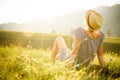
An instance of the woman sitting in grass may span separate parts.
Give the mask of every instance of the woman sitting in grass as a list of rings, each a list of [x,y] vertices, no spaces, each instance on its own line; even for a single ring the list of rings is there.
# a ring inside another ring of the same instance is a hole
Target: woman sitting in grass
[[[53,52],[52,56],[53,60],[57,60],[55,59],[62,61],[66,61],[67,64],[69,64],[73,62],[77,64],[81,64],[88,65],[94,58],[96,54],[97,54],[99,62],[102,67],[104,67],[103,54],[103,48],[102,50],[103,46],[104,34],[100,31],[99,31],[102,25],[103,21],[103,19],[101,15],[95,11],[93,10],[88,10],[86,13],[86,17],[87,29],[79,28],[75,29],[72,34],[73,36],[74,42],[73,40],[72,48],[73,48],[72,50],[68,49],[68,48],[63,38],[59,36],[60,37],[57,37],[54,43],[53,48]]]

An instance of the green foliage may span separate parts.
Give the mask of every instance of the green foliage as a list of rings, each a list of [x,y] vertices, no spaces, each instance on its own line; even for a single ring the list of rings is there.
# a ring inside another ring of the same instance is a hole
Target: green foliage
[[[25,47],[36,48],[40,48],[47,49],[47,48],[51,49],[53,46],[53,44],[57,36],[61,36],[64,37],[65,41],[66,42],[68,47],[71,48],[72,43],[73,39],[72,41],[72,36],[70,35],[54,34],[37,33],[23,32],[7,31],[2,30],[0,32],[0,45],[3,46],[8,46],[12,45]],[[108,38],[109,37],[105,38],[103,46],[105,47],[103,48],[105,52],[107,51],[111,51],[119,53],[120,47],[120,38],[112,38],[110,37]]]
[[[66,68],[64,62],[55,61],[55,62],[52,61],[51,56],[52,51],[50,50],[34,49],[19,47],[11,46],[9,47],[0,47],[0,80],[99,80],[104,79],[102,80],[120,79],[120,59],[118,55],[111,55],[110,53],[106,53],[104,57],[105,59],[105,64],[106,68],[104,69],[103,70],[100,66],[96,66],[98,65],[98,61],[96,57],[93,62],[88,66],[84,66],[78,71],[75,70],[74,66],[69,68]]]
[[[22,32],[10,31],[5,31],[1,30],[0,33],[0,45],[5,46],[7,45],[8,46],[12,45],[25,47],[29,46],[33,48],[44,48],[44,49],[48,48],[52,48],[54,42],[57,36],[61,36],[64,37],[65,40],[69,48],[71,48],[72,41],[72,37],[69,35],[56,34],[52,34],[51,32],[51,34],[39,33]]]
[[[111,43],[120,44],[120,38],[110,37],[106,37],[108,38],[105,38],[104,42]]]

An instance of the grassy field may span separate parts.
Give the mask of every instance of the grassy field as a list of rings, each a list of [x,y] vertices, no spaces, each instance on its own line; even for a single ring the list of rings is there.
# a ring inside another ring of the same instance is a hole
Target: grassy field
[[[64,38],[66,42],[68,47],[71,48],[72,43],[73,39],[72,41],[72,36],[70,35],[54,34],[50,33],[50,34],[41,33],[37,33],[23,32],[10,31],[0,30],[0,45],[5,46],[13,45],[17,46],[28,47],[26,46],[30,45],[30,47],[35,48],[41,48],[45,49],[50,48],[50,50],[53,46],[54,40],[55,40],[57,36],[61,36],[64,37]],[[104,41],[104,52],[109,51],[110,51],[120,54],[120,38],[116,38],[108,37],[110,38],[106,37]]]
[[[120,38],[109,37],[105,39],[104,42],[111,43],[120,44]]]
[[[43,49],[48,48],[52,48],[54,41],[55,40],[57,36],[61,36],[64,37],[65,40],[69,48],[71,47],[72,39],[73,38],[69,35],[56,34],[48,33],[50,34],[46,33],[38,33],[26,32],[22,32],[10,31],[0,30],[0,45],[6,46],[7,44],[7,46],[12,45],[20,46],[25,47],[28,45],[31,45],[33,49],[34,48],[45,48]]]
[[[105,53],[104,57],[105,61],[105,67],[103,70],[99,65],[98,67],[98,63],[97,56],[94,60],[89,66],[81,66],[80,70],[76,70],[75,66],[68,68],[65,67],[65,63],[63,62],[58,62],[60,61],[53,62],[51,59],[51,53],[52,53],[51,49],[54,41],[57,36],[63,36],[69,48],[71,48],[72,41],[72,37],[70,35],[54,34],[33,33],[25,32],[5,31],[0,31],[0,80],[120,80],[120,57],[120,38],[106,38],[104,41],[104,48]]]
[[[81,66],[81,68],[80,70],[76,70],[74,66],[69,68],[66,68],[64,62],[58,62],[60,61],[53,62],[51,59],[51,55],[52,51],[51,50],[35,49],[26,48],[20,47],[11,46],[8,46],[4,47],[0,47],[0,80],[120,80],[120,60],[119,55],[113,55],[108,52],[109,53],[105,53],[104,57],[105,63],[105,67],[107,67],[103,69],[98,66],[98,61],[96,57],[93,62],[89,66],[85,67]]]

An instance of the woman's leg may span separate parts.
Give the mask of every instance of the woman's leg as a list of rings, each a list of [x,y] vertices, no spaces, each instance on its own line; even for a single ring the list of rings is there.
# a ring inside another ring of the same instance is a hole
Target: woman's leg
[[[54,43],[53,48],[52,58],[55,59],[57,55],[60,55],[57,53],[61,53],[60,52],[63,48],[67,48],[67,46],[64,39],[62,39],[64,38],[60,36],[58,37],[57,37]]]

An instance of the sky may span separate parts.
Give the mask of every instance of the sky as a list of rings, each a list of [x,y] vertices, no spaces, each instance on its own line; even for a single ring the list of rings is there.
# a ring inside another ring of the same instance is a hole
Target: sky
[[[35,20],[38,20],[50,18],[56,16],[62,15],[70,13],[77,11],[90,9],[95,7],[103,5],[104,6],[111,6],[115,4],[120,4],[120,0],[0,0],[0,24],[3,23],[14,22],[18,23],[22,23]]]

